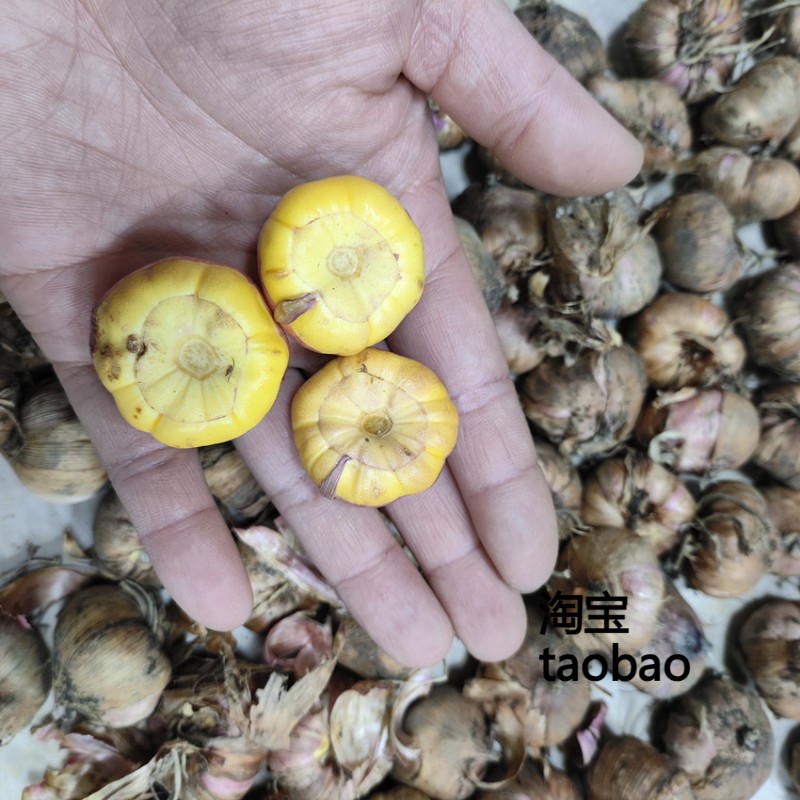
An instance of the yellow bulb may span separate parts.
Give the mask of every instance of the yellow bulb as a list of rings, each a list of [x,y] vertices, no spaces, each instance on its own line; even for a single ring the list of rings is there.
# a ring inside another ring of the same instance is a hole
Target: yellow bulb
[[[383,187],[358,176],[340,176],[302,184],[287,192],[262,228],[258,244],[261,280],[276,320],[306,347],[319,352],[350,356],[386,338],[420,299],[424,282],[423,238],[402,205]]]
[[[296,393],[292,405],[292,423],[295,443],[305,469],[327,497],[338,497],[358,505],[382,506],[402,496],[423,491],[433,485],[456,442],[459,416],[443,384],[431,370],[415,361],[384,350],[368,348],[357,355],[335,358],[307,380]]]
[[[256,286],[241,273],[229,267],[186,258],[170,258],[155,263],[126,276],[109,291],[94,311],[92,342],[94,364],[101,382],[113,395],[120,413],[133,427],[151,433],[158,441],[179,449],[213,444],[233,439],[256,425],[273,405],[288,364],[288,345]]]

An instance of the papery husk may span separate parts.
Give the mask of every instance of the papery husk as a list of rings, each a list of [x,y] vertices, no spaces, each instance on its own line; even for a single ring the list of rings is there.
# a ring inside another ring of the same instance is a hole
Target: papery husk
[[[800,491],[784,486],[773,485],[761,487],[760,491],[766,503],[767,513],[778,535],[778,545],[771,570],[774,574],[784,577],[800,577]]]
[[[416,701],[403,716],[397,733],[404,747],[401,757],[395,760],[391,775],[397,780],[420,790],[439,800],[464,800],[472,795],[481,783],[489,766],[497,760],[488,722],[480,704],[462,694],[452,685],[435,686],[428,696]]]
[[[257,632],[262,632],[277,620],[295,611],[313,609],[322,603],[338,608],[342,605],[336,593],[319,575],[301,553],[294,549],[280,532],[261,526],[252,526],[248,528],[235,529],[243,561],[249,577],[254,596],[254,606],[246,626]]]
[[[324,661],[331,659],[334,653],[333,635],[330,620],[317,621],[304,612],[296,612],[275,623],[268,631],[264,641],[263,651],[265,663],[274,669],[300,677]]]
[[[608,738],[603,744],[598,755],[589,769],[586,780],[588,800],[667,800],[695,800],[687,774],[666,755],[657,751],[653,746],[633,736],[614,736]]]
[[[719,481],[708,487],[701,496],[696,523],[692,530],[688,561],[689,579],[692,586],[714,597],[738,597],[751,589],[770,571],[777,547],[777,534],[770,520],[764,498],[756,488],[740,481]]]
[[[639,664],[644,655],[656,655],[661,666],[660,675],[657,680],[643,680],[640,670],[631,680],[631,684],[641,691],[663,701],[679,695],[695,686],[703,676],[707,655],[710,651],[710,644],[705,637],[702,623],[693,609],[682,596],[669,578],[665,578],[665,596],[658,613],[655,633],[649,644],[633,656]],[[665,661],[674,656],[682,656],[688,661],[688,674],[677,680],[671,679],[664,669]]]
[[[545,207],[541,197],[535,190],[512,188],[490,180],[483,184],[470,184],[452,203],[453,213],[470,223],[503,273],[526,272],[534,266],[535,260],[545,247]]]
[[[132,760],[112,745],[90,734],[73,731],[66,732],[53,725],[46,725],[36,730],[36,740],[43,742],[55,741],[66,754],[65,762],[57,767],[48,768],[40,782],[26,787],[22,794],[22,800],[82,800],[90,794],[131,773],[144,763]]]
[[[479,664],[476,677],[469,679],[464,686],[464,695],[479,702],[490,717],[495,715],[498,707],[505,706],[517,717],[524,731],[525,744],[528,754],[538,755],[545,748],[559,745],[575,732],[585,717],[591,701],[591,684],[582,675],[573,681],[547,679],[541,654],[546,649],[557,657],[568,655],[580,661],[584,654],[571,638],[561,636],[548,626],[542,631],[544,616],[541,609],[531,608],[528,613],[528,625],[525,639],[519,649],[510,657],[500,662]]]
[[[192,781],[192,786],[203,790],[197,796],[225,800],[237,800],[246,794],[266,762],[269,752],[287,748],[304,718],[319,704],[335,668],[335,659],[329,659],[316,665],[289,686],[287,676],[270,670],[266,665],[238,661],[231,646],[223,639],[214,637],[206,643],[212,645],[212,652],[203,652],[203,644],[195,647],[195,652],[178,669],[174,680],[164,694],[157,713],[158,724],[174,737],[178,736],[192,743],[203,760]]]
[[[584,523],[591,526],[606,526],[630,529],[647,541],[658,554],[664,554],[680,541],[682,531],[695,515],[697,505],[690,491],[677,475],[637,451],[629,451],[624,457],[604,460],[587,477],[583,494],[580,515]]]
[[[715,291],[732,286],[744,272],[744,260],[736,234],[736,222],[727,207],[720,198],[710,192],[697,190],[671,196],[657,211],[658,219],[653,230],[662,260],[664,278],[678,288],[702,293]]]
[[[75,414],[63,390],[57,381],[47,381],[35,387],[20,403],[19,419],[23,433],[24,444],[11,462],[12,469],[26,488],[50,502],[67,504],[81,502],[95,495],[107,482],[107,474],[83,426]]]
[[[630,346],[623,344],[604,351],[588,351],[580,353],[570,365],[563,359],[548,358],[524,378],[520,386],[523,411],[536,428],[557,446],[561,454],[582,457],[611,453],[633,430],[645,397],[646,378],[640,357]]]
[[[96,509],[93,524],[93,558],[98,567],[108,575],[117,578],[128,579],[149,587],[160,587],[161,583],[142,544],[141,540],[131,520],[120,499],[112,487],[102,497]]]
[[[25,327],[8,301],[3,296],[0,300],[0,370],[7,369],[14,372],[27,373],[40,369],[49,363],[29,332]]]
[[[654,241],[639,223],[640,210],[628,193],[621,191],[609,195],[587,198],[554,198],[547,203],[547,227],[548,241],[553,253],[553,266],[547,270],[550,279],[544,297],[556,306],[580,303],[588,314],[609,318],[626,317],[642,309],[656,295],[662,271],[661,264]]]
[[[171,675],[171,663],[162,649],[163,610],[156,597],[131,581],[120,584],[100,584],[85,587],[70,596],[59,614],[54,636],[53,665],[53,688],[57,705],[62,714],[79,714],[93,721],[116,727],[131,725],[151,715]]]
[[[617,79],[598,74],[587,82],[586,87],[596,100],[637,138],[644,148],[644,158],[640,178],[671,174],[677,162],[686,157],[692,145],[693,136],[687,108],[676,89],[670,85],[655,79],[642,78]]]
[[[226,442],[199,448],[201,463],[206,481],[212,494],[221,505],[224,513],[233,525],[242,526],[253,522],[269,506],[270,500],[241,457],[230,442]]]
[[[509,783],[496,789],[479,791],[473,800],[527,800],[528,798],[538,800],[582,800],[582,796],[572,778],[566,773],[553,767],[547,762],[541,763],[529,758],[519,774]]]
[[[657,389],[675,390],[688,386],[706,387],[731,382],[740,372],[746,360],[746,349],[744,343],[738,336],[726,311],[705,298],[684,292],[662,294],[632,320],[625,339],[639,352],[650,384]]]
[[[461,243],[475,279],[480,289],[489,310],[494,314],[508,296],[510,287],[505,275],[471,223],[457,215],[454,220]]]
[[[757,365],[771,370],[792,380],[800,380],[800,292],[800,262],[786,262],[742,284],[734,293],[734,309],[741,332],[748,346],[749,355]]]
[[[403,680],[411,674],[412,670],[396,661],[379,647],[360,624],[350,616],[342,615],[337,632],[337,643],[338,663],[363,678]]]
[[[559,557],[556,570],[548,583],[552,601],[556,594],[580,596],[583,600],[583,613],[580,629],[570,633],[570,640],[585,651],[609,652],[615,643],[621,652],[631,652],[648,644],[655,634],[659,609],[664,598],[664,574],[655,551],[648,542],[629,529],[597,526],[584,535],[574,536],[566,542]],[[603,627],[602,621],[598,621],[598,609],[587,609],[586,597],[601,598],[606,591],[611,598],[624,598],[626,608],[613,611],[622,618],[617,626],[612,620],[607,631],[591,632],[585,629]]]
[[[588,20],[584,17],[550,0],[526,0],[515,9],[515,14],[529,32],[545,50],[570,72],[575,79],[582,83],[592,76],[605,70],[607,64],[604,44]]]
[[[0,607],[7,613],[15,615],[36,615],[42,613],[51,605],[66,597],[96,579],[98,575],[96,568],[89,562],[71,560],[67,563],[62,563],[61,559],[31,558],[10,575],[0,590]]]
[[[666,751],[688,775],[696,800],[746,800],[752,797],[767,780],[771,772],[774,753],[774,740],[770,722],[758,697],[751,691],[722,676],[709,674],[699,684],[670,703],[663,740]]]
[[[744,656],[748,671],[752,677],[761,696],[775,715],[796,720],[800,719],[800,683],[797,678],[800,673],[800,602],[786,598],[767,598],[748,614],[738,631],[738,642]]]
[[[10,459],[14,457],[21,449],[24,442],[22,429],[18,414],[18,407],[21,391],[19,378],[10,371],[0,371],[0,453]]]
[[[363,796],[383,781],[391,769],[393,752],[392,729],[396,703],[404,690],[402,685],[389,681],[359,681],[337,693],[331,687],[294,729],[285,747],[273,750],[268,757],[269,769],[277,782],[294,800],[313,800],[317,798],[338,798],[350,800]]]
[[[786,383],[767,387],[760,393],[757,404],[761,420],[761,433],[758,446],[753,456],[753,463],[768,473],[772,477],[794,489],[800,489],[800,384]]]
[[[626,27],[624,43],[637,75],[656,78],[674,87],[687,103],[695,103],[711,98],[724,88],[734,64],[736,47],[743,35],[742,14],[740,0],[647,0],[631,15]]]
[[[696,175],[700,188],[711,192],[720,198],[736,220],[738,226],[759,221],[776,220],[790,213],[800,202],[800,170],[788,159],[763,156],[753,156],[733,147],[715,146],[697,153],[683,165],[680,172]]]
[[[46,700],[50,686],[50,655],[38,630],[30,625],[25,617],[11,615],[0,608],[0,746],[8,743],[14,736],[27,727]]]
[[[686,388],[673,393],[661,394],[648,403],[636,423],[636,437],[646,449],[651,459],[676,471],[703,474],[728,469],[736,469],[744,465],[756,450],[760,433],[757,409],[747,398],[735,392],[713,389]]]
[[[757,62],[740,77],[732,89],[720,95],[702,114],[702,126],[704,131],[724,144],[740,147],[745,147],[761,143],[778,143],[786,137],[800,118],[800,61],[791,56],[783,55],[775,55]]]

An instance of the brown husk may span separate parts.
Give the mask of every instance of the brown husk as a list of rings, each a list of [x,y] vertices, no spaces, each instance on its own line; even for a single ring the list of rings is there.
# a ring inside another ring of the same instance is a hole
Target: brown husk
[[[711,98],[723,88],[734,64],[734,47],[741,39],[743,30],[740,0],[646,0],[631,16],[626,27],[624,43],[637,74],[643,77],[655,77],[673,86],[688,103],[695,103]]]
[[[691,543],[688,561],[689,579],[692,586],[715,597],[737,597],[752,589],[771,568],[778,545],[776,532],[769,517],[763,495],[754,487],[743,482],[730,480],[711,485],[702,493],[696,523],[691,533]]]
[[[588,800],[620,800],[624,798],[635,798],[639,800],[694,800],[687,774],[666,755],[657,751],[653,746],[632,736],[613,736],[606,739],[588,772],[586,781]]]
[[[689,776],[696,800],[746,800],[752,797],[768,778],[772,767],[774,742],[770,722],[757,695],[722,676],[708,675],[689,692],[677,698],[670,707],[663,739],[666,751]]]
[[[548,358],[521,381],[521,399],[524,412],[533,425],[557,446],[562,455],[573,454],[580,457],[610,453],[632,432],[644,400],[646,388],[646,378],[640,357],[630,346],[623,344],[604,351],[585,351],[579,354],[571,365],[561,358]]]
[[[748,670],[754,681],[758,691],[775,715],[796,720],[800,719],[800,637],[800,602],[781,598],[768,598],[749,613],[739,630],[738,641],[746,662]]]
[[[761,434],[758,446],[753,456],[753,462],[772,477],[794,489],[800,489],[800,384],[785,383],[768,387],[761,392],[758,399],[758,407],[761,420]]]

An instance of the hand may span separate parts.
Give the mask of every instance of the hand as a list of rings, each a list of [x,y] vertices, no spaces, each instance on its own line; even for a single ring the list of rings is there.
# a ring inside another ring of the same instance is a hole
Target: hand
[[[167,255],[197,256],[255,273],[255,243],[259,228],[281,195],[298,182],[353,172],[383,184],[404,204],[425,237],[427,281],[422,300],[389,341],[390,348],[430,365],[446,383],[461,415],[459,442],[436,486],[424,494],[396,501],[387,509],[422,568],[418,573],[390,536],[377,512],[323,499],[302,470],[291,441],[287,404],[301,380],[297,367],[311,368],[320,361],[296,348],[278,403],[260,425],[237,441],[237,447],[323,574],[381,647],[407,665],[431,664],[447,653],[454,630],[474,656],[491,661],[511,654],[521,642],[526,618],[520,593],[536,589],[551,574],[557,542],[549,491],[536,464],[534,448],[488,314],[460,250],[443,185],[426,91],[476,140],[490,147],[520,178],[551,193],[594,194],[622,185],[640,169],[640,148],[535,43],[500,0],[277,0],[273,2],[164,0],[6,0],[2,10],[0,198],[0,287],[53,363],[168,591],[185,610],[210,628],[227,629],[244,622],[252,607],[249,584],[230,533],[216,511],[194,451],[169,450],[124,423],[94,374],[88,346],[91,308],[123,274]]]

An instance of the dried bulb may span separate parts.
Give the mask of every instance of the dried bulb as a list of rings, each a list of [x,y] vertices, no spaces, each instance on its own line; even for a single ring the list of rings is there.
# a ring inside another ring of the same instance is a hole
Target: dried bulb
[[[767,387],[761,392],[757,403],[761,420],[761,434],[758,446],[753,456],[753,463],[766,471],[769,475],[794,489],[800,489],[800,384],[792,383],[786,383]]]
[[[679,592],[671,580],[665,578],[665,596],[658,613],[655,633],[651,642],[634,656],[639,660],[646,654],[657,656],[659,664],[665,665],[669,659],[675,660],[679,657],[685,660],[685,664],[673,666],[670,671],[676,678],[671,678],[666,669],[661,669],[655,680],[643,680],[641,669],[631,680],[631,684],[641,691],[660,699],[667,699],[686,692],[702,678],[709,645],[705,637],[702,624],[696,613]]]
[[[490,716],[495,716],[497,706],[506,706],[517,716],[523,728],[527,752],[537,754],[545,748],[560,745],[578,729],[589,708],[591,697],[591,683],[578,674],[576,681],[553,680],[545,668],[542,653],[549,652],[580,661],[584,654],[570,637],[562,637],[549,625],[543,627],[545,617],[541,609],[529,608],[525,640],[513,655],[503,661],[480,664],[475,678],[468,680],[464,689],[465,695],[480,702]]]
[[[59,614],[55,630],[53,664],[53,686],[57,704],[68,712],[78,713],[93,721],[116,727],[131,725],[147,717],[154,709],[171,676],[171,665],[161,646],[160,633],[160,609],[152,595],[136,584],[127,582],[123,584],[101,584],[86,587],[70,596]]]
[[[407,747],[417,749],[420,755],[411,764],[396,759],[392,774],[394,778],[441,800],[464,800],[472,795],[490,763],[496,760],[486,717],[479,703],[464,696],[452,685],[435,686],[429,696],[419,700],[409,708],[402,721],[402,740]]]
[[[743,30],[740,0],[647,0],[630,16],[625,33],[624,43],[637,74],[646,77],[655,77],[674,87],[687,103],[695,103],[714,97],[726,83],[734,64],[734,53],[731,46],[741,41]]]
[[[692,144],[692,132],[687,107],[674,87],[655,79],[616,79],[599,74],[587,82],[587,89],[599,103],[640,141],[644,149],[644,161],[640,175],[645,178],[654,175],[670,174],[678,162],[687,155]]]
[[[602,351],[585,351],[580,353],[572,364],[561,358],[548,358],[521,380],[521,398],[524,412],[533,425],[557,446],[562,455],[590,456],[610,452],[629,436],[633,429],[645,397],[646,379],[640,357],[630,346],[624,344]]]
[[[603,72],[606,67],[606,57],[604,44],[597,33],[586,18],[556,3],[545,0],[525,0],[515,11],[516,16],[538,43],[579,81],[583,83],[593,75]]]
[[[588,313],[601,317],[626,317],[639,311],[651,301],[658,290],[662,269],[655,242],[639,224],[640,209],[626,191],[609,195],[588,198],[554,199],[547,203],[547,225],[548,241],[553,252],[553,263],[546,295],[558,304],[582,303]]]
[[[112,488],[102,496],[96,510],[93,525],[93,553],[95,562],[112,576],[119,578],[126,578],[141,584],[154,587],[161,586],[139,536],[117,494]]]
[[[800,577],[800,491],[784,486],[775,485],[760,488],[766,504],[768,516],[778,535],[778,544],[772,568],[774,574],[784,577]]]
[[[609,459],[600,463],[587,477],[583,495],[580,516],[586,525],[628,528],[643,538],[661,555],[678,543],[683,528],[693,519],[697,506],[692,495],[680,478],[669,470],[640,453],[631,451],[622,458]]]
[[[774,55],[766,59],[757,62],[740,77],[732,89],[721,94],[703,112],[702,125],[705,132],[725,144],[741,147],[768,142],[779,142],[784,139],[800,118],[800,61],[790,56]]]
[[[528,271],[532,268],[535,259],[545,247],[545,206],[539,194],[533,190],[508,187],[493,181],[483,184],[471,184],[453,202],[453,212],[471,224],[481,239],[485,247],[504,273]]]
[[[38,631],[30,625],[24,617],[11,615],[0,611],[0,699],[0,745],[4,745],[29,724],[45,701],[50,687],[50,667],[48,650]]]
[[[205,478],[212,494],[222,506],[232,524],[241,526],[252,522],[266,509],[270,501],[244,461],[232,444],[228,442],[200,448],[200,456]]]
[[[693,294],[677,292],[662,294],[633,319],[625,337],[640,354],[650,384],[656,388],[674,390],[688,386],[709,386],[729,380],[738,375],[746,360],[746,350],[743,342],[736,333],[728,314],[721,308],[705,298]]]
[[[738,633],[738,641],[750,674],[755,682],[758,691],[769,707],[776,715],[796,720],[800,719],[800,685],[797,680],[797,675],[800,670],[800,602],[781,598],[767,598],[747,615]]]
[[[285,788],[294,800],[310,800],[327,797],[351,800],[363,796],[382,781],[389,773],[392,763],[390,728],[394,690],[390,683],[362,681],[334,693],[329,690],[314,707],[291,731],[288,747],[273,749],[268,756],[268,767],[280,787]]]
[[[11,462],[14,472],[26,488],[50,502],[61,503],[78,503],[90,498],[107,483],[107,474],[83,426],[75,414],[60,384],[53,380],[37,385],[30,394],[23,398],[20,408],[19,419],[23,433],[24,445]]]
[[[769,778],[774,754],[774,740],[770,722],[758,697],[752,692],[722,676],[708,675],[690,691],[674,700],[669,709],[663,740],[666,751],[689,776],[696,800],[749,800]]]
[[[665,202],[658,211],[659,217],[653,230],[662,260],[664,278],[678,288],[702,293],[725,289],[737,281],[744,271],[744,260],[736,235],[736,221],[721,199],[710,192],[698,190],[675,195]]]
[[[514,375],[524,374],[537,367],[549,354],[546,344],[540,342],[537,333],[541,328],[541,321],[534,308],[528,308],[505,301],[492,315],[496,332],[510,373]]]
[[[636,423],[636,437],[646,448],[650,458],[676,471],[703,474],[714,471],[741,467],[749,460],[757,447],[760,433],[757,410],[751,402],[738,393],[713,389],[699,389],[687,388],[670,394],[659,395],[646,405]]]
[[[639,800],[694,800],[694,796],[686,773],[668,756],[657,751],[652,745],[632,736],[614,736],[605,741],[590,768],[586,779],[588,800],[618,800],[632,798]]]
[[[747,343],[750,356],[757,365],[774,371],[792,380],[800,379],[800,292],[800,263],[789,262],[780,265],[748,281],[735,292],[734,307],[742,335]]]
[[[563,596],[576,595],[584,599],[581,629],[574,632],[570,638],[582,649],[606,651],[616,643],[620,650],[630,652],[648,644],[655,634],[659,609],[664,597],[664,574],[655,551],[649,543],[632,531],[623,528],[597,527],[585,534],[571,537],[562,549],[555,572],[549,583],[551,593],[561,592]],[[611,613],[618,621],[609,620],[608,630],[596,631],[603,627],[602,620],[598,621],[598,610],[587,607],[586,598],[593,598],[593,604],[611,603]]]
[[[714,193],[722,200],[740,226],[757,221],[776,220],[790,213],[800,203],[800,170],[790,161],[784,158],[772,158],[764,156],[752,156],[737,148],[717,146],[709,148],[693,156],[682,170],[697,176],[700,188]]]
[[[692,586],[714,597],[738,597],[754,587],[762,577],[769,572],[777,549],[777,535],[768,515],[765,499],[757,489],[746,483],[731,480],[719,482],[707,488],[701,496],[696,524],[691,533],[690,553],[688,561],[689,579]]]

